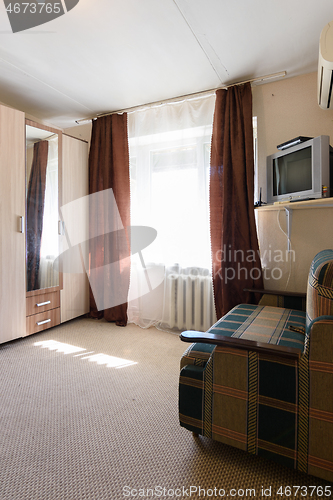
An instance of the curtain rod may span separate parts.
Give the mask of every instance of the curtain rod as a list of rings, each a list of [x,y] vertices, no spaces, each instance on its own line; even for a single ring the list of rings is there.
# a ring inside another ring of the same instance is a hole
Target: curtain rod
[[[103,113],[96,116],[77,120],[74,121],[78,124],[83,122],[92,121],[98,118],[115,114],[129,113],[150,107],[157,106],[169,103],[176,102],[193,97],[194,98],[210,94],[219,90],[223,89],[227,89],[235,85],[242,85],[246,83],[254,83],[262,81],[286,76],[286,71],[281,72],[272,74],[259,77],[238,82],[221,87],[213,89],[195,93],[189,94],[168,99],[164,100],[157,101],[145,104],[123,109],[111,112]]]

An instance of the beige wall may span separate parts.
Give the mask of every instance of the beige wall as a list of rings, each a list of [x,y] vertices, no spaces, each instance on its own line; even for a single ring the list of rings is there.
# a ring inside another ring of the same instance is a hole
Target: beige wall
[[[90,145],[91,136],[92,122],[88,122],[88,123],[65,129],[64,132],[66,134],[79,139],[84,140]]]
[[[310,74],[253,87],[253,114],[258,118],[258,148],[259,180],[258,185],[263,187],[263,200],[266,201],[266,156],[277,152],[276,145],[298,136],[304,136],[315,137],[319,135],[329,135],[333,146],[333,110],[322,110],[317,103],[317,73]],[[287,252],[288,241],[286,235],[286,213],[284,207],[279,210],[271,211],[256,210],[260,248],[265,268],[265,288],[270,289],[297,291],[306,291],[307,276],[312,259],[317,252],[325,248],[333,248],[333,208],[312,208],[292,211],[291,240],[292,253]]]
[[[328,135],[332,138],[330,142],[333,146],[333,110],[322,110],[317,103],[317,72],[293,78],[285,78],[279,81],[262,85],[253,86],[253,114],[258,118],[258,139],[259,183],[266,197],[265,174],[267,156],[277,152],[277,145],[298,136],[304,136],[315,137],[321,135]]]

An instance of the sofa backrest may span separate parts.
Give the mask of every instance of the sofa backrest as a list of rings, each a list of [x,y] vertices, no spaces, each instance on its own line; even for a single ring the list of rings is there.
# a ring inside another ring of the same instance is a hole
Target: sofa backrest
[[[307,290],[306,309],[306,324],[307,328],[314,319],[320,316],[333,316],[333,249],[328,249],[320,252],[315,256],[310,267]]]

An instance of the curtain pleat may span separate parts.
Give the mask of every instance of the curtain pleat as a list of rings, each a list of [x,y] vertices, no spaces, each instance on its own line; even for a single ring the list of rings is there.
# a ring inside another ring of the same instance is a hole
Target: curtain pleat
[[[101,196],[90,197],[90,216],[89,229],[90,233],[89,248],[90,300],[90,315],[95,318],[104,318],[108,321],[112,321],[121,326],[125,326],[127,322],[127,300],[130,277],[130,242],[129,238],[130,218],[130,191],[127,113],[121,115],[115,114],[99,118],[93,122],[89,160],[89,194],[99,193]],[[111,188],[113,193],[112,197],[103,197]],[[96,285],[93,291],[92,279]]]
[[[34,151],[27,193],[27,238],[26,242],[27,266],[27,291],[35,290],[39,288],[39,274],[40,260],[41,240],[43,228],[43,222],[45,195],[46,175],[48,156],[48,141],[40,141],[34,145]]]
[[[244,292],[244,288],[263,288],[262,272],[254,213],[254,165],[253,142],[252,109],[252,95],[250,83],[242,86],[235,86],[216,92],[216,99],[213,126],[211,156],[210,191],[210,218],[214,295],[217,318],[222,316],[239,303],[249,303],[253,295],[248,292]]]

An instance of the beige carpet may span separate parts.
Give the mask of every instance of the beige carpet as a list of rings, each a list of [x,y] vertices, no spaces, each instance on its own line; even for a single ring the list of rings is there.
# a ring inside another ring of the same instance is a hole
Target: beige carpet
[[[288,498],[275,493],[280,486],[328,485],[325,481],[304,475],[204,438],[194,439],[191,433],[179,426],[177,409],[179,362],[181,355],[187,346],[180,341],[177,335],[153,329],[143,330],[133,325],[123,328],[101,321],[86,319],[78,319],[45,332],[0,346],[0,371],[1,375],[0,396],[0,500],[66,500],[142,498],[205,498],[221,498],[224,489],[225,496],[237,498],[255,496],[248,489],[255,489],[256,497],[264,497],[261,490],[272,487],[272,498]],[[86,350],[67,352],[63,344],[74,346]],[[299,494],[296,498],[311,498]]]

